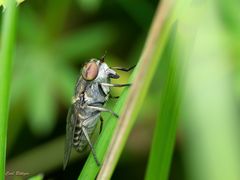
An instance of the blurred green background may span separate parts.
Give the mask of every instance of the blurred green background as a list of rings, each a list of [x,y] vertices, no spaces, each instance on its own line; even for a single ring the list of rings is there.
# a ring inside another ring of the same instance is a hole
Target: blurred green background
[[[73,158],[66,171],[62,171],[65,129],[65,121],[76,81],[83,63],[92,58],[99,58],[107,51],[106,62],[111,66],[117,66],[130,67],[138,62],[158,1],[154,0],[136,0],[132,1],[122,0],[111,1],[107,0],[64,0],[32,1],[28,0],[19,5],[19,14],[17,26],[17,35],[16,50],[14,55],[13,74],[11,89],[10,119],[8,125],[7,170],[17,170],[33,174],[44,173],[45,179],[76,179],[85,161],[86,156],[73,153]],[[239,121],[240,79],[239,61],[240,53],[240,24],[239,1],[216,0],[209,1],[193,0],[179,6],[176,11],[179,16],[175,17],[178,24],[177,29],[177,53],[173,55],[180,63],[184,64],[184,80],[181,85],[182,100],[175,146],[171,164],[169,179],[207,179],[216,180],[223,179],[238,180],[240,176],[237,172],[240,167]],[[161,97],[160,93],[165,82],[167,67],[167,62],[170,57],[167,51],[172,47],[166,46],[166,52],[163,56],[142,109],[119,162],[112,179],[144,179],[156,119],[159,115]],[[121,78],[115,82],[127,82],[130,73],[120,73]],[[121,89],[114,88],[112,94],[117,96],[121,93]],[[110,100],[108,105],[112,106],[117,100]]]

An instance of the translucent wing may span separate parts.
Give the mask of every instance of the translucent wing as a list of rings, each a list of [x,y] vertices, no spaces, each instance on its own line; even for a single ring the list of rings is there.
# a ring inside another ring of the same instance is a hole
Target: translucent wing
[[[72,146],[73,139],[75,127],[76,125],[76,121],[74,113],[74,109],[73,104],[69,109],[67,117],[66,133],[65,146],[64,158],[63,167],[64,171],[70,158]]]

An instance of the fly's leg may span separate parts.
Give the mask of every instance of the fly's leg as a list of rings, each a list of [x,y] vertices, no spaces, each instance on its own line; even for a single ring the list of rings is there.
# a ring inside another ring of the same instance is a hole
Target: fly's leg
[[[92,152],[94,159],[96,162],[97,166],[100,166],[100,163],[97,158],[96,153],[92,144],[89,137],[87,132],[84,126],[80,127],[82,128],[83,133],[87,140]]]
[[[111,69],[114,69],[123,71],[127,72],[133,69],[133,67],[134,69],[136,65],[133,66],[129,68],[117,67],[111,67]]]
[[[102,86],[115,87],[123,87],[130,86],[132,85],[128,83],[126,84],[115,84],[105,83],[101,83]]]
[[[132,85],[128,83],[126,84],[116,84],[104,83],[100,83],[101,86],[114,87],[123,87],[130,86]],[[136,65],[133,66],[129,68],[117,67],[112,67],[109,69],[114,69],[123,71],[127,72],[133,69]],[[119,79],[117,78],[119,78],[119,74],[118,76],[115,72],[115,74],[109,74],[109,78]]]
[[[104,121],[101,115],[100,117],[100,127],[99,134],[102,132],[103,124]]]
[[[109,98],[116,99],[117,99],[121,96],[112,96],[110,93]]]
[[[108,112],[115,116],[117,119],[119,117],[116,113],[109,109],[108,109],[101,107],[92,106],[88,105],[87,107],[101,112]]]

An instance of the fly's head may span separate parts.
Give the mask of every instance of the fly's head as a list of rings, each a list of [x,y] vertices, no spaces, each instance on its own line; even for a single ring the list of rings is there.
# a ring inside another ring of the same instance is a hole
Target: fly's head
[[[119,76],[114,70],[110,69],[108,65],[102,60],[104,59],[91,59],[89,62],[84,65],[82,72],[82,77],[87,81],[91,81],[95,80],[101,82],[105,82],[109,79],[112,78],[116,79],[120,77]]]

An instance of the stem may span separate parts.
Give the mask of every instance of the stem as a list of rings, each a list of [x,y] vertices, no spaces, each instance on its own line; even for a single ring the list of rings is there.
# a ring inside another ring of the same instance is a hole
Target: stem
[[[9,95],[10,85],[11,73],[12,57],[14,45],[15,37],[17,10],[16,5],[16,1],[14,0],[8,0],[7,3],[6,10],[4,11],[3,20],[2,39],[1,43],[1,47],[0,72],[0,104],[1,102],[0,109],[0,179],[4,179],[5,172],[6,152],[7,129],[8,116],[9,108]]]
[[[181,68],[181,64],[180,64],[176,46],[176,40],[177,24],[175,23],[172,27],[172,31],[167,45],[162,60],[165,61],[166,65],[165,64],[166,74],[162,76],[164,77],[164,85],[161,91],[161,96],[159,112],[158,118],[155,127],[154,133],[150,155],[145,180],[151,180],[156,179],[167,180],[169,172],[172,156],[176,133],[177,127],[177,123],[179,111],[181,94],[180,92]],[[159,81],[155,83],[160,83]]]

